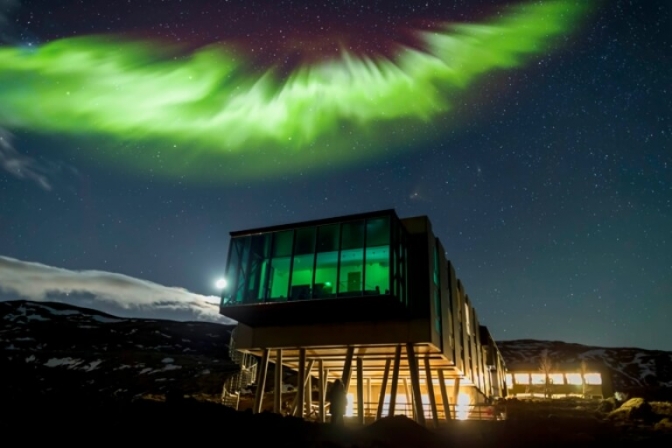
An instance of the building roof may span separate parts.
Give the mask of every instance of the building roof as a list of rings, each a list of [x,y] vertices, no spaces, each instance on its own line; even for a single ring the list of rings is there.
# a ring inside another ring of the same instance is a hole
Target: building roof
[[[346,215],[335,217],[284,224],[258,228],[230,232],[230,237],[236,237],[280,231],[303,227],[309,227],[321,225],[332,224],[346,221],[350,221],[383,216],[390,216],[398,220],[400,219],[393,208],[376,211],[356,214]]]

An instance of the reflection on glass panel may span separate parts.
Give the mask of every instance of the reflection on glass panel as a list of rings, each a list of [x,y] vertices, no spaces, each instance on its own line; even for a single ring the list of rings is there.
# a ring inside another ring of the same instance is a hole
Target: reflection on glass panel
[[[363,258],[364,252],[363,248],[356,249],[342,250],[340,256],[340,271],[338,292],[339,296],[361,295],[363,287]]]
[[[288,296],[289,280],[291,257],[279,257],[273,259],[271,263],[270,277],[269,280],[269,288],[270,294],[269,299],[272,301],[286,301]]]
[[[236,248],[239,252],[239,262],[238,277],[236,281],[236,286],[233,301],[237,303],[243,303],[245,296],[245,288],[248,271],[248,266],[251,237],[244,237],[237,240]]]
[[[389,255],[389,246],[379,246],[377,247],[367,247],[366,252],[365,293],[370,294],[388,294],[390,282]]]
[[[338,251],[317,253],[315,276],[314,297],[319,298],[334,297],[336,292],[337,275]]]
[[[274,234],[273,243],[273,257],[287,257],[291,256],[292,252],[293,242],[293,229],[288,231],[278,232]]]
[[[579,373],[567,373],[566,375],[565,373],[567,384],[572,385],[582,385],[582,381],[581,374]]]
[[[584,376],[586,384],[591,385],[600,385],[602,384],[601,375],[600,373],[586,373]]]
[[[389,217],[382,217],[380,218],[375,218],[367,220],[366,227],[366,243],[367,247],[382,246],[390,246],[390,224]]]
[[[515,373],[514,375],[514,379],[516,384],[526,385],[530,384],[530,378],[528,373]]]
[[[545,379],[545,375],[542,373],[532,373],[531,376],[531,384],[536,385],[542,385],[546,383]]]
[[[364,247],[364,221],[355,221],[353,222],[347,222],[342,224],[341,249],[344,250],[362,248]]]
[[[317,239],[317,252],[337,252],[339,249],[339,242],[340,224],[334,224],[332,225],[327,225],[318,227],[317,232],[318,232]]]
[[[293,270],[291,280],[292,285],[290,289],[290,300],[306,300],[311,298],[312,292],[312,283],[313,271],[314,253],[302,255],[295,255],[292,270]]]
[[[316,230],[313,226],[308,228],[301,228],[296,230],[294,250],[295,255],[311,254],[315,252],[315,236]]]
[[[270,233],[265,235],[256,235],[251,237],[251,245],[249,259],[249,272],[247,273],[245,298],[243,303],[253,303],[264,300],[266,296],[266,282],[268,273],[270,252],[272,236]]]
[[[551,383],[556,385],[560,385],[564,384],[564,375],[561,373],[550,373],[549,376]]]

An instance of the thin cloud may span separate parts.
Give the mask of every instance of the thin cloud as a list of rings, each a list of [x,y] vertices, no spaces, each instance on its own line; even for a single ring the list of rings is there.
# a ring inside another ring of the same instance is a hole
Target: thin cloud
[[[182,288],[165,286],[121,274],[95,270],[75,271],[0,256],[0,301],[14,300],[51,301],[66,303],[78,306],[96,309],[116,316],[125,317],[164,319],[179,321],[205,321],[226,324],[234,324],[235,322],[219,314],[218,298],[192,293]]]
[[[13,136],[7,130],[0,128],[0,168],[1,168],[17,178],[31,180],[37,183],[38,186],[47,191],[52,191],[52,186],[46,175],[46,169],[35,160],[19,153],[12,144]]]

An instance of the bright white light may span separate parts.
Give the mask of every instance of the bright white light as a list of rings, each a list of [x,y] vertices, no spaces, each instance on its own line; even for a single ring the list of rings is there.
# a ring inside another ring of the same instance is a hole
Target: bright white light
[[[226,279],[225,278],[221,278],[216,281],[216,287],[219,289],[224,289],[227,287],[228,283]]]
[[[459,393],[458,395],[456,407],[456,416],[457,420],[467,420],[469,415],[471,399],[470,395],[465,393]]]

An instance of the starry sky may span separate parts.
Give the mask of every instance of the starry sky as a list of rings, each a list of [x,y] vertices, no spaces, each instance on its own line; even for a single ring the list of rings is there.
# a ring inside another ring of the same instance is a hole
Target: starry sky
[[[172,142],[172,136],[119,130],[112,134],[85,115],[66,118],[78,132],[59,127],[57,112],[46,127],[26,119],[51,112],[51,102],[36,89],[49,81],[36,76],[32,85],[3,68],[3,49],[19,49],[29,57],[42,47],[58,40],[97,35],[113,47],[121,42],[148,41],[157,53],[177,45],[174,61],[214,45],[247,62],[242,70],[249,79],[259,79],[272,65],[278,85],[303,66],[338,60],[344,48],[355,58],[373,57],[394,60],[401,46],[424,51],[416,31],[438,32],[444,23],[478,23],[505,15],[515,3],[492,0],[410,1],[157,1],[0,0],[0,85],[0,105],[0,256],[75,271],[91,270],[114,273],[207,296],[217,294],[214,282],[224,271],[230,231],[391,208],[401,217],[428,215],[480,317],[497,339],[548,339],[604,346],[631,346],[672,351],[672,92],[670,87],[672,51],[672,4],[667,0],[598,0],[573,29],[559,34],[553,46],[524,56],[515,66],[485,70],[460,89],[436,90],[435,95],[450,95],[450,108],[420,118],[401,116],[392,128],[379,127],[383,112],[354,125],[346,117],[342,126],[303,146],[268,145],[265,150],[205,151],[187,138]],[[410,94],[402,99],[410,110],[417,98]],[[2,95],[13,98],[10,106],[2,106]],[[17,109],[27,103],[30,113]]]

